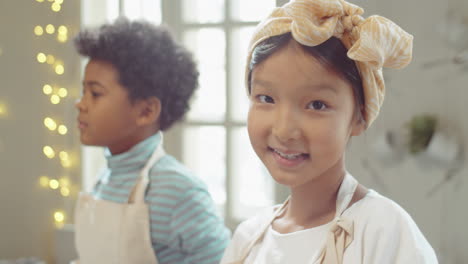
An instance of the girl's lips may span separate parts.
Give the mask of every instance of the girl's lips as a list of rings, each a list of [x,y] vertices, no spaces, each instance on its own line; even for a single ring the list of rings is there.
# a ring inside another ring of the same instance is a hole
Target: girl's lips
[[[309,155],[305,154],[301,154],[300,152],[291,152],[291,151],[283,153],[284,154],[289,154],[287,155],[294,154],[298,154],[298,156],[290,159],[284,157],[278,153],[278,152],[271,148],[269,148],[270,153],[274,156],[273,157],[280,167],[282,167],[288,169],[293,169],[299,166],[304,163],[308,158],[309,160]]]

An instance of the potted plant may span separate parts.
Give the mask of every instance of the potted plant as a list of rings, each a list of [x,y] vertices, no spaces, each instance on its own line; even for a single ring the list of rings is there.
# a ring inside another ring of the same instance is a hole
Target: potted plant
[[[413,117],[407,125],[409,132],[408,144],[409,152],[412,154],[416,154],[425,151],[429,145],[434,134],[435,134],[437,125],[437,119],[434,115],[428,114],[418,115]]]

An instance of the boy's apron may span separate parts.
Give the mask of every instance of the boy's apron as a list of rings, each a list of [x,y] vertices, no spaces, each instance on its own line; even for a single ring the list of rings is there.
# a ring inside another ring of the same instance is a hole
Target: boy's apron
[[[357,181],[348,175],[344,176],[349,178],[349,186],[345,187],[351,190],[350,195],[346,195],[340,204],[337,205],[335,218],[332,221],[330,231],[328,232],[326,242],[322,249],[318,259],[313,263],[318,264],[342,264],[344,252],[353,240],[353,234],[354,228],[352,220],[341,218],[343,212],[353,204],[365,196],[368,191],[363,186],[359,185]],[[228,264],[243,264],[249,255],[254,246],[261,242],[265,234],[274,220],[282,214],[289,202],[289,197],[276,211],[266,224],[261,227],[260,231],[246,248],[241,256],[240,260]],[[346,182],[344,180],[342,184]]]
[[[94,198],[91,194],[81,192],[75,210],[75,241],[79,259],[73,263],[77,264],[158,264],[152,245],[150,235],[150,224],[149,210],[148,206],[145,202],[145,194],[149,180],[149,171],[153,166],[165,153],[162,146],[162,135],[161,141],[156,149],[140,173],[140,178],[137,182],[130,195],[128,203],[118,203]]]

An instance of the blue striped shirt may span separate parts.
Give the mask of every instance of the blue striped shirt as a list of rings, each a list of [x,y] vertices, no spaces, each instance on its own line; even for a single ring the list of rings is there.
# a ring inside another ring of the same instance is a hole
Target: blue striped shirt
[[[150,182],[146,194],[145,199],[149,207],[152,245],[160,264],[198,264],[219,263],[230,238],[230,233],[217,213],[216,208],[204,183],[173,157],[169,155],[165,155],[153,166],[149,173]],[[127,203],[132,189],[136,184],[141,170],[161,140],[159,134],[155,134],[136,145],[127,152],[113,156],[106,150],[106,157],[109,167],[100,175],[99,182],[94,188],[93,193],[97,198],[122,203]]]

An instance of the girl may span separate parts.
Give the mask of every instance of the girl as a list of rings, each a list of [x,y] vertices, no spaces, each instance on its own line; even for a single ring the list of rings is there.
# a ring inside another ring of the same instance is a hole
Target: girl
[[[363,12],[361,8],[341,0],[293,0],[287,4],[274,10],[268,18],[259,25],[250,44],[246,77],[248,91],[251,103],[248,119],[248,131],[253,148],[276,181],[289,187],[292,195],[283,205],[272,208],[244,222],[237,228],[232,241],[223,258],[222,263],[254,263],[259,264],[294,263],[325,263],[329,264],[350,263],[388,264],[401,263],[438,263],[434,251],[407,212],[394,202],[359,184],[346,170],[344,154],[350,138],[359,135],[368,128],[376,117],[384,98],[384,85],[381,67],[401,68],[407,65],[411,59],[413,37],[386,18],[375,16],[365,19],[360,16]]]

